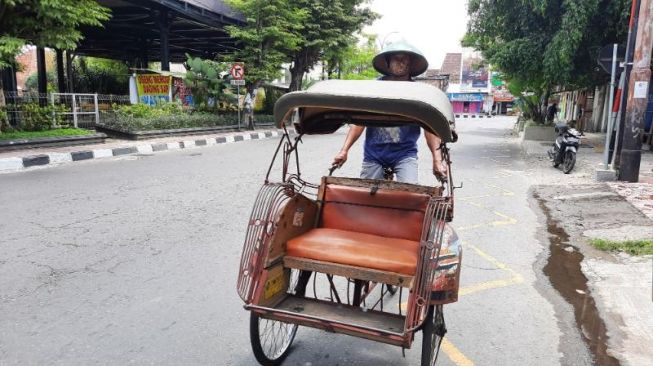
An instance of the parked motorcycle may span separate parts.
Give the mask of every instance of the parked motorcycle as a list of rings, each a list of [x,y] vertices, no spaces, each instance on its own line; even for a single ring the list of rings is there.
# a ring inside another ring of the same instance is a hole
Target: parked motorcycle
[[[558,167],[561,163],[564,174],[569,174],[575,165],[577,151],[580,144],[580,135],[579,131],[564,124],[559,124],[555,126],[555,130],[558,135],[552,147],[548,152],[549,157],[552,161],[553,167]]]

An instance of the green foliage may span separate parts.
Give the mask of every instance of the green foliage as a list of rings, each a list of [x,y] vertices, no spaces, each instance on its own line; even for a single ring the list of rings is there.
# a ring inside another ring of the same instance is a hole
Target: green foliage
[[[167,116],[175,116],[185,114],[180,103],[173,103],[163,102],[152,106],[145,104],[139,103],[131,105],[120,105],[114,104],[112,107],[113,112],[120,118],[149,118]]]
[[[241,49],[229,56],[225,60],[244,62],[247,87],[249,91],[256,90],[263,81],[276,79],[279,75],[282,64],[291,61],[290,55],[299,49],[302,41],[301,33],[308,16],[307,10],[294,8],[289,0],[227,0],[228,4],[243,14],[247,22],[246,26],[231,26],[225,27],[229,34],[240,42]]]
[[[183,114],[153,116],[147,117],[121,116],[117,114],[104,120],[103,123],[106,127],[126,132],[150,131],[156,130],[204,127],[231,126],[237,125],[237,114],[228,114],[218,115],[210,113],[185,113]],[[257,115],[256,119],[258,123],[274,122],[273,116],[261,115]]]
[[[15,111],[20,114],[21,125],[17,128],[22,131],[41,131],[69,127],[62,113],[70,111],[65,105],[58,104],[41,106],[37,103],[23,103],[9,106],[7,108]]]
[[[82,26],[101,26],[103,21],[108,20],[111,12],[94,0],[2,0],[0,4],[0,67],[11,65],[15,62],[14,58],[20,51],[23,46],[29,44],[40,46],[46,46],[61,49],[74,49],[83,36],[79,29]]]
[[[273,114],[275,102],[284,94],[281,90],[271,87],[264,87],[264,94],[265,96],[263,100],[263,105],[261,113],[268,114]]]
[[[116,94],[121,95],[128,94],[129,82],[129,70],[126,64],[119,61],[88,57],[76,57],[72,65],[73,73],[73,87],[76,92],[81,93]],[[49,70],[46,74],[48,92],[54,92],[57,88],[57,75],[55,70]],[[27,79],[25,83],[26,90],[31,91],[38,91],[38,73],[32,73]]]
[[[233,98],[230,98],[226,93],[227,86],[221,75],[226,73],[229,66],[226,64],[203,59],[196,57],[194,58],[187,54],[187,59],[186,63],[187,71],[184,81],[187,87],[191,89],[195,106],[201,109],[217,109],[220,102],[234,102]],[[211,99],[213,102],[212,106],[210,103]]]
[[[6,108],[6,106],[2,106],[1,108],[0,106],[0,134],[1,134],[7,131],[11,130],[11,126],[9,124],[8,118],[8,114]]]
[[[38,73],[36,72],[29,75],[25,82],[25,89],[30,92],[36,92],[38,89]],[[55,91],[58,79],[55,71],[47,71],[46,73],[47,87],[47,91],[50,92]]]
[[[365,35],[366,41],[363,45],[355,44],[351,44],[343,49],[336,50],[336,52],[330,52],[327,57],[328,63],[328,78],[337,78],[349,80],[366,80],[379,78],[379,74],[372,65],[372,60],[379,51],[376,45],[376,38],[372,35]]]
[[[598,249],[606,251],[616,251],[625,252],[632,255],[649,255],[653,254],[653,240],[639,240],[619,241],[615,241],[600,239],[590,239],[591,244]]]
[[[73,136],[79,136],[88,135],[93,132],[88,130],[83,129],[69,128],[61,128],[59,129],[54,129],[42,131],[35,131],[31,132],[21,131],[17,131],[0,134],[0,140],[7,140],[26,139],[35,138],[50,137]]]
[[[463,40],[463,45],[481,51],[486,60],[504,74],[509,83],[518,83],[520,92],[534,93],[540,105],[544,105],[551,89],[557,86],[565,88],[588,88],[605,83],[608,76],[598,71],[595,61],[601,46],[614,43],[624,43],[626,39],[630,0],[544,0],[540,1],[494,0],[470,0],[468,4],[470,19],[467,32]],[[544,120],[542,107],[532,110],[537,120]],[[528,101],[523,104],[528,106]]]
[[[306,10],[308,17],[301,32],[298,48],[292,55],[291,78],[290,91],[300,90],[304,74],[308,72],[317,64],[320,59],[325,59],[327,55],[338,54],[356,44],[357,40],[354,34],[361,31],[364,26],[372,23],[379,16],[368,8],[362,6],[368,0],[288,0],[298,11]]]
[[[89,57],[76,57],[73,66],[73,77],[74,91],[82,93],[117,94],[120,95],[128,94],[129,86],[129,70],[126,64],[120,61]]]

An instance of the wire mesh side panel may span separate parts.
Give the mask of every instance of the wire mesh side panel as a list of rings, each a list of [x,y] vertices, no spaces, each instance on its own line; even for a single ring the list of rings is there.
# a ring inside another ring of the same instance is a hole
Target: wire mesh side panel
[[[256,282],[260,276],[263,266],[264,259],[269,247],[271,239],[275,231],[277,216],[288,200],[292,197],[293,193],[292,185],[276,183],[264,184],[260,190],[255,202],[249,221],[242,253],[237,284],[237,291],[242,300],[247,303],[251,302],[256,286]]]
[[[432,285],[435,278],[439,255],[446,227],[446,215],[450,205],[448,201],[442,198],[432,198],[426,210],[424,220],[420,245],[420,254],[416,269],[413,288],[408,304],[408,313],[406,319],[406,327],[407,331],[413,331],[421,326],[426,316],[426,312],[429,306]]]
[[[5,108],[9,124],[14,127],[22,129],[30,125],[24,121],[29,120],[28,114],[25,110],[25,105],[46,106],[50,103],[48,95],[49,94],[33,92],[11,92],[5,91]]]

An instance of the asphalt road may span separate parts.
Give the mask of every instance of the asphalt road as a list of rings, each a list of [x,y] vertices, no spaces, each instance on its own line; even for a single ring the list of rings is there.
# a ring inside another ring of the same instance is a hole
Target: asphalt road
[[[181,365],[255,365],[249,342],[248,315],[234,289],[247,218],[277,143],[276,139],[245,142],[102,161],[91,161],[0,176],[0,365],[117,365],[132,364]],[[456,192],[456,215],[453,225],[463,239],[465,249],[460,301],[444,308],[449,332],[440,357],[441,365],[528,365],[587,364],[590,357],[571,319],[555,316],[568,310],[540,274],[546,258],[540,224],[527,194],[537,168],[523,158],[515,138],[506,135],[515,120],[508,118],[459,120],[460,142],[452,145],[455,178],[465,186]],[[399,348],[301,327],[286,365],[419,365],[420,335],[404,358]],[[304,179],[317,181],[323,174],[344,140],[344,131],[330,136],[305,137],[301,150]],[[352,151],[341,175],[356,176],[361,163],[361,142]],[[429,157],[420,157],[420,181],[432,183]]]

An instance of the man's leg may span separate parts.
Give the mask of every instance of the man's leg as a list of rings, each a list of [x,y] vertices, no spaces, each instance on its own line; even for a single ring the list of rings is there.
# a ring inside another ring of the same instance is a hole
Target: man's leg
[[[364,179],[383,179],[383,168],[380,164],[373,162],[363,161],[362,166],[360,177]]]
[[[396,181],[414,184],[418,184],[418,165],[417,158],[413,157],[409,157],[398,162],[395,167]]]

